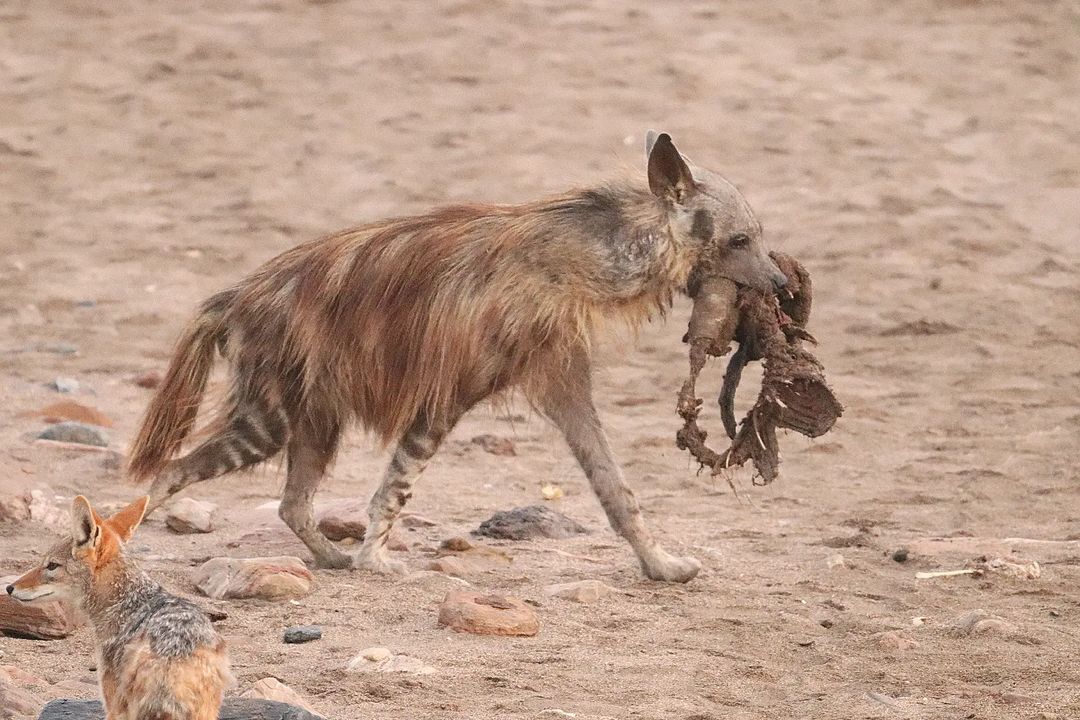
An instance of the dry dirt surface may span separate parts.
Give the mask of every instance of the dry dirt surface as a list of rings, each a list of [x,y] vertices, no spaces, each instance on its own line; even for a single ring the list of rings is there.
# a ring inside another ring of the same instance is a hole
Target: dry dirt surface
[[[1041,578],[1018,579],[1001,572],[917,580],[915,572],[960,569],[980,560],[980,539],[940,552],[924,543],[898,563],[892,552],[929,537],[1080,539],[1080,60],[1080,12],[1075,2],[829,0],[811,3],[555,1],[526,2],[8,2],[0,12],[0,492],[45,488],[47,497],[85,493],[102,504],[131,498],[113,456],[34,445],[44,421],[22,414],[68,397],[111,417],[110,447],[122,453],[150,396],[131,379],[165,366],[174,337],[198,301],[296,243],[351,224],[462,200],[521,201],[624,173],[641,174],[644,129],[667,129],[694,160],[731,176],[757,208],[771,246],[799,257],[814,276],[816,351],[847,410],[833,432],[817,441],[783,434],[783,475],[766,489],[700,474],[674,445],[676,393],[686,373],[686,300],[678,301],[667,321],[607,341],[598,400],[614,445],[652,526],[670,549],[700,558],[706,569],[686,587],[644,581],[554,430],[523,407],[480,409],[461,424],[422,478],[410,507],[439,525],[400,532],[411,550],[396,555],[421,570],[441,539],[471,530],[494,511],[540,502],[545,482],[566,492],[551,503],[591,531],[568,540],[494,542],[513,562],[469,578],[475,588],[532,600],[542,625],[535,638],[481,638],[437,627],[437,604],[452,585],[439,579],[397,581],[355,572],[317,571],[315,592],[294,603],[199,601],[229,614],[218,626],[229,641],[240,693],[265,676],[278,677],[332,719],[673,718],[681,720],[773,718],[1080,718],[1080,552],[1063,545],[1023,545],[1023,559],[1041,561]],[[153,517],[133,544],[146,568],[175,591],[195,597],[191,566],[210,555],[308,555],[273,513],[283,474],[275,466],[194,487],[189,494],[220,505],[226,526],[210,535],[177,537]],[[57,682],[84,678],[94,662],[86,629],[63,641],[0,640],[0,659]],[[357,431],[349,439],[319,499],[368,498],[388,456]],[[25,569],[51,535],[43,522],[2,526],[0,575]],[[410,655],[436,668],[435,674],[347,674],[348,660],[371,645]],[[618,591],[590,605],[544,596],[547,584],[599,578]],[[322,641],[284,646],[281,631],[293,624],[321,624]],[[517,455],[493,455],[469,440],[485,432],[512,440]],[[967,633],[953,624],[976,609],[1001,619]],[[79,392],[61,397],[46,385],[58,375],[79,380]],[[723,364],[706,367],[702,390],[718,391]],[[738,395],[741,414],[756,392],[751,373]],[[715,406],[702,423],[722,433]]]

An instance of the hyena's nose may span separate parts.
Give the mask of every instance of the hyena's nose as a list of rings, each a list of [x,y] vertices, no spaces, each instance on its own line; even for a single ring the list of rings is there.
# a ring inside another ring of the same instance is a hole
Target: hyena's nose
[[[785,274],[778,272],[773,275],[772,280],[774,290],[778,292],[788,285],[788,280]]]
[[[8,595],[12,595],[15,590],[15,586],[13,584],[9,584],[6,588],[6,591]]]

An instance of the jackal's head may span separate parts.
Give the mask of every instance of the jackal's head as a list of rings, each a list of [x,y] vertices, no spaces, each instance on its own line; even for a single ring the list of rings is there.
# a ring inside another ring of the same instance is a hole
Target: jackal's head
[[[674,242],[683,247],[692,248],[696,259],[695,274],[721,277],[764,291],[778,290],[786,284],[786,278],[770,257],[762,239],[762,228],[742,194],[730,183],[719,175],[695,166],[679,153],[668,134],[649,131],[646,136],[649,188],[665,205]]]
[[[145,496],[104,520],[92,507],[86,497],[78,496],[73,502],[71,512],[71,533],[50,547],[36,566],[7,586],[6,591],[11,597],[24,602],[48,599],[79,603],[112,563],[120,557],[123,544],[131,537],[143,518],[148,500]]]

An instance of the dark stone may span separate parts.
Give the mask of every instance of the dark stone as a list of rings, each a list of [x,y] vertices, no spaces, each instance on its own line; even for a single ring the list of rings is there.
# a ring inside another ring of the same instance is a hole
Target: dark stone
[[[226,698],[219,716],[219,720],[325,720],[320,717],[291,705],[272,701],[255,699]],[[104,711],[100,701],[89,701],[63,699],[52,701],[46,705],[37,720],[104,720]]]
[[[284,642],[288,644],[298,644],[305,643],[321,639],[322,635],[322,631],[320,627],[316,626],[294,626],[287,628],[284,632]]]
[[[587,529],[576,521],[563,514],[544,506],[534,505],[495,513],[492,517],[481,524],[474,534],[498,539],[525,540],[540,538],[563,539],[587,533]]]
[[[37,434],[37,438],[41,439],[81,444],[102,447],[108,447],[108,436],[99,428],[92,425],[76,422],[63,422],[50,426]]]
[[[892,558],[895,562],[902,563],[907,561],[909,557],[909,550],[905,547],[895,550],[892,555]]]

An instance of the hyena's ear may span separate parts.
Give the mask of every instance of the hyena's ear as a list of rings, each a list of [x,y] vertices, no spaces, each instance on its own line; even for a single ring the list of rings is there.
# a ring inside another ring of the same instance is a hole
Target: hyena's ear
[[[71,510],[71,530],[74,543],[76,549],[89,549],[96,548],[100,542],[102,533],[101,526],[101,519],[92,508],[89,502],[85,497],[80,495],[74,499]]]
[[[675,146],[667,133],[656,133],[650,130],[646,136],[646,145],[648,161],[648,178],[650,189],[656,196],[680,203],[697,189],[690,168]]]
[[[109,518],[108,523],[117,534],[123,542],[127,542],[134,534],[144,517],[149,499],[149,496],[143,496],[117,512]]]

